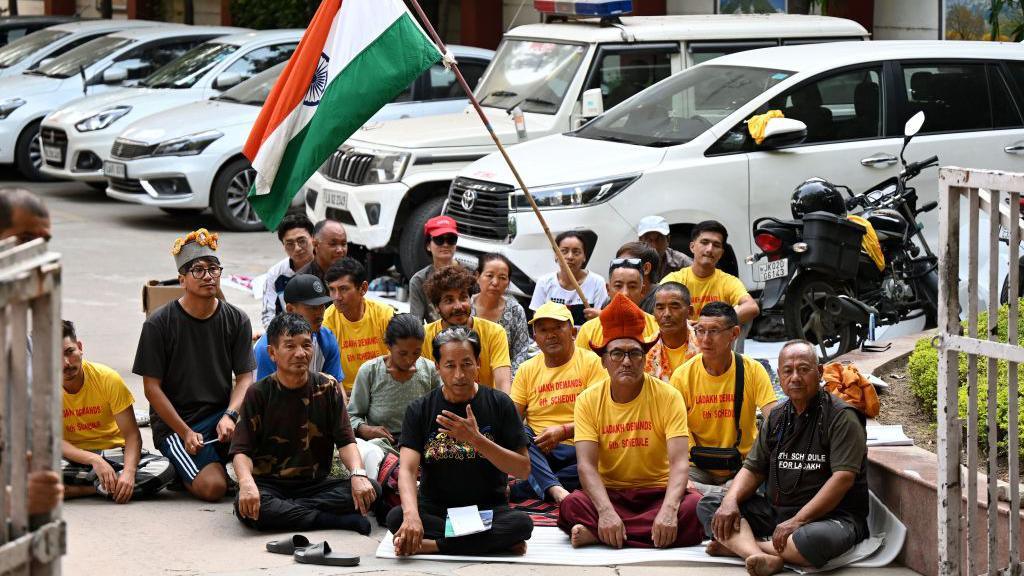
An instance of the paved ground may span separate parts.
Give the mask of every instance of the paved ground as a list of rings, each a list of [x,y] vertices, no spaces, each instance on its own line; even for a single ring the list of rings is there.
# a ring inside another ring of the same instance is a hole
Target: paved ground
[[[64,562],[65,573],[74,575],[201,574],[333,574],[350,573],[402,575],[407,574],[456,574],[463,576],[506,574],[546,576],[555,574],[654,576],[684,573],[712,576],[744,573],[736,567],[706,566],[668,567],[635,566],[590,568],[378,560],[372,556],[383,533],[379,527],[370,538],[346,533],[310,534],[311,539],[328,539],[334,548],[363,556],[360,568],[332,569],[292,564],[291,558],[264,553],[263,542],[273,538],[246,530],[232,516],[230,503],[204,504],[170,492],[158,500],[118,506],[97,499],[68,502],[63,511],[69,526],[69,550]],[[30,186],[47,200],[54,222],[53,249],[63,254],[63,316],[76,322],[88,358],[110,365],[123,375],[136,398],[136,407],[146,407],[140,379],[130,372],[143,317],[140,300],[141,286],[148,279],[169,279],[176,275],[169,249],[176,236],[202,225],[216,231],[220,228],[210,214],[185,218],[168,216],[155,209],[111,201],[85,185],[61,183]],[[223,233],[220,250],[225,273],[257,276],[284,255],[273,233]],[[244,309],[258,322],[259,302],[242,292],[224,288],[228,300]],[[893,576],[913,574],[902,567],[872,572]],[[14,174],[0,171],[0,185],[18,184]],[[152,448],[148,427],[143,429],[145,446]],[[845,570],[845,574],[867,574],[856,570]]]

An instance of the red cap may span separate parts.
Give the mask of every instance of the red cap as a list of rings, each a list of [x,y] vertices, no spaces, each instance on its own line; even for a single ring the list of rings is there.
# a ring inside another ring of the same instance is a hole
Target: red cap
[[[429,219],[424,226],[424,234],[429,238],[446,234],[458,234],[456,223],[450,216],[440,215]]]

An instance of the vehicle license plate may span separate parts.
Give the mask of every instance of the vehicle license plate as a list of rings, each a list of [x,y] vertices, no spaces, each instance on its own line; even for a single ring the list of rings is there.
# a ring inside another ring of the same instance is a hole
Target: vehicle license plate
[[[347,192],[341,191],[326,191],[325,204],[333,208],[347,209]]]
[[[103,165],[103,172],[105,176],[122,179],[126,178],[126,165],[122,163],[107,161],[105,161]]]
[[[63,151],[59,148],[55,147],[43,146],[42,151],[44,159],[48,161],[59,162],[63,162]]]
[[[758,265],[759,281],[766,281],[778,278],[782,278],[788,276],[788,259],[783,259],[766,262],[762,262]]]

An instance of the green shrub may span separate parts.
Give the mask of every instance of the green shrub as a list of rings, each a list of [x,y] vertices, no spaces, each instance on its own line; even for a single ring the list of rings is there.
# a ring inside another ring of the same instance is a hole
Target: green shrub
[[[930,337],[918,341],[908,363],[908,372],[912,392],[922,403],[927,412],[934,417],[936,413],[938,382],[938,351],[932,348]],[[998,361],[996,390],[997,398],[997,445],[1000,453],[1005,453],[1008,447],[1008,363]],[[979,356],[977,373],[979,444],[985,449],[988,444],[988,363],[987,358]],[[958,358],[959,369],[958,410],[960,418],[966,420],[968,413],[968,355],[962,353]],[[1000,307],[997,322],[998,340],[1005,342],[1008,334],[1009,306]],[[1024,301],[1022,301],[1018,316],[1018,344],[1024,346]],[[978,319],[979,333],[984,334],[987,329],[988,312],[981,312]],[[1021,386],[1018,391],[1018,405],[1024,404],[1024,369],[1019,369]],[[1024,430],[1024,411],[1018,411],[1018,430]],[[1024,442],[1019,453],[1024,457]],[[964,321],[963,327],[966,334],[967,327]]]
[[[258,29],[293,28],[306,28],[320,4],[320,0],[232,0],[231,5],[232,23],[236,26]]]

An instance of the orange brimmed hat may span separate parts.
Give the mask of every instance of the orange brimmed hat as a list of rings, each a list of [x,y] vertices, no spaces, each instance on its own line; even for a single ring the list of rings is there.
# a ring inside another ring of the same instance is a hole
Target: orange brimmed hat
[[[646,352],[657,342],[659,335],[655,335],[650,342],[644,340],[644,332],[646,325],[644,313],[634,302],[620,292],[616,294],[609,304],[602,310],[599,316],[603,334],[603,340],[599,347],[590,342],[590,346],[597,354],[602,354],[609,343],[614,340],[625,338],[632,339],[638,342]]]

